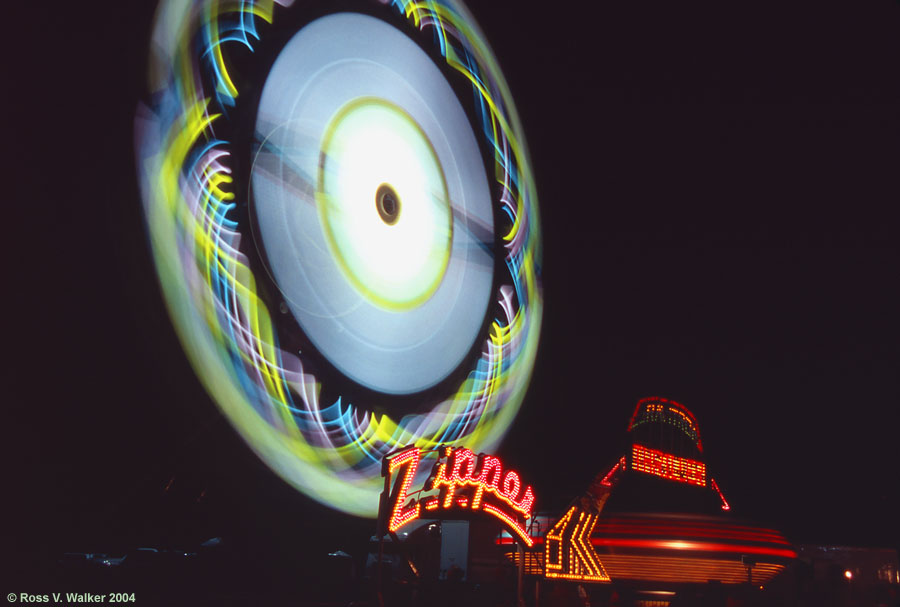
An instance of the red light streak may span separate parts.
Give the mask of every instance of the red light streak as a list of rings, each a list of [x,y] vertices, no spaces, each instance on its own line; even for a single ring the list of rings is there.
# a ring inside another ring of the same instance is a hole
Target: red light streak
[[[637,542],[682,542],[681,547],[687,546],[684,542],[688,542],[695,538],[703,538],[725,540],[766,542],[786,546],[791,546],[783,537],[776,535],[771,535],[760,533],[733,533],[729,534],[725,532],[718,533],[710,530],[691,530],[667,528],[659,529],[648,528],[644,529],[628,528],[624,529],[598,522],[594,531],[599,535],[606,535],[616,532],[637,535],[655,535],[659,531],[671,537],[664,539],[632,539]],[[500,545],[513,543],[513,539],[508,537],[498,537],[495,542]],[[605,541],[613,542],[620,540],[624,542],[633,540],[629,538],[612,538],[606,537]],[[738,544],[714,544],[723,548],[730,546],[738,546]],[[685,540],[671,538],[680,534],[690,539]],[[533,539],[536,544],[542,543],[545,538],[538,537]],[[695,542],[696,545],[714,545],[708,542]],[[771,548],[776,551],[780,548]]]
[[[515,543],[515,538],[510,537],[500,536],[495,539],[495,545],[507,545]],[[528,536],[531,538],[532,544],[537,544],[539,545],[544,543],[545,538],[541,537],[534,537]]]
[[[641,523],[624,523],[600,521],[597,526],[597,531],[605,535],[619,534],[626,535],[645,535],[687,537],[698,537],[718,539],[769,542],[790,545],[779,533],[769,530],[757,530],[743,527],[725,528],[690,526],[662,525],[645,525]]]
[[[613,554],[606,554],[604,558],[604,566],[610,577],[615,580],[637,580],[682,583],[706,583],[712,580],[725,584],[747,584],[747,569],[739,559],[703,558],[688,555],[668,556]],[[786,568],[783,564],[758,562],[753,569],[753,580],[763,583],[767,583]],[[543,568],[544,554],[539,552],[525,552],[525,565],[527,574],[539,574]],[[513,563],[518,563],[518,553],[510,552],[505,555]],[[561,577],[551,575],[547,577]]]
[[[620,469],[624,469],[627,464],[626,460],[623,456],[614,466],[604,477],[601,481],[601,485],[608,487],[612,486],[611,480],[616,471]]]
[[[484,504],[482,510],[494,516],[502,521],[523,540],[525,544],[529,547],[533,546],[534,541],[519,522],[514,519],[504,512],[490,504]]]
[[[724,584],[745,584],[747,580],[747,570],[739,559],[705,558],[683,555],[671,556],[610,554],[604,556],[604,563],[612,579],[648,580],[670,582],[687,582],[704,583],[715,580]],[[784,565],[775,563],[758,563],[753,569],[753,580],[765,584],[784,569]]]
[[[679,544],[672,544],[668,548],[716,545],[723,549],[730,545],[736,550],[745,543],[750,542],[761,544],[775,544],[775,546],[755,546],[764,550],[782,550],[790,547],[789,542],[776,530],[719,523],[712,520],[706,525],[693,521],[682,523],[675,521],[663,523],[657,521],[644,519],[627,519],[619,517],[601,518],[595,523],[594,534],[608,541],[671,542],[683,542]],[[512,538],[497,538],[497,544],[512,544]],[[543,537],[534,538],[536,544],[542,543]],[[702,540],[720,540],[715,543]],[[684,542],[695,542],[690,544]]]
[[[736,537],[745,535],[754,540],[773,540],[786,543],[782,534],[774,529],[743,525],[715,519],[699,519],[689,518],[683,519],[668,517],[657,517],[651,516],[615,516],[603,517],[598,523],[598,529],[628,534],[695,535],[699,536],[706,535],[714,537]]]
[[[672,550],[690,550],[702,552],[724,552],[758,554],[790,558],[797,558],[797,553],[791,549],[786,549],[762,546],[743,545],[719,543],[678,540],[608,538],[607,538],[591,538],[592,545],[599,546],[645,548],[654,548]]]
[[[718,494],[722,502],[722,510],[726,511],[730,510],[730,506],[727,501],[726,501],[722,492],[719,488],[715,480],[716,479],[711,478],[710,481],[713,488]]]

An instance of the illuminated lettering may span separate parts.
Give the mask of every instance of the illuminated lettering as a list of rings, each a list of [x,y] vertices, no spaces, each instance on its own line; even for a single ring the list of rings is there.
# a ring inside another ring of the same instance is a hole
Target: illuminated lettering
[[[390,460],[389,471],[391,475],[399,468],[403,468],[403,477],[395,483],[395,490],[390,500],[393,505],[388,525],[388,530],[393,533],[403,525],[417,518],[420,512],[420,504],[416,502],[404,508],[409,489],[415,477],[420,462],[420,452],[416,447],[405,451]]]
[[[704,463],[699,461],[680,457],[657,450],[634,444],[632,450],[632,469],[641,472],[684,483],[706,487],[706,467]]]
[[[675,401],[659,397],[650,397],[639,400],[628,425],[628,432],[641,425],[648,422],[659,423],[666,423],[676,427],[686,434],[696,445],[702,453],[703,448],[697,423],[692,413],[683,405]]]
[[[451,506],[456,489],[462,487],[475,487],[472,509],[479,507],[485,493],[489,493],[528,518],[532,512],[535,498],[533,488],[529,486],[522,492],[520,476],[514,470],[503,471],[502,464],[498,458],[484,455],[478,456],[468,449],[464,448],[451,449],[445,448],[442,459],[436,465],[429,484],[425,490],[441,489],[441,502],[446,509]]]
[[[393,532],[420,516],[422,509],[430,513],[449,510],[482,511],[493,516],[502,522],[529,546],[533,545],[533,540],[525,529],[524,521],[532,516],[535,500],[534,489],[530,486],[523,487],[520,475],[514,470],[505,470],[500,459],[494,456],[481,454],[477,455],[469,449],[441,447],[440,456],[422,490],[426,492],[438,491],[438,495],[429,495],[405,504],[420,461],[420,450],[414,447],[389,457],[385,473],[391,475],[398,470],[402,470],[402,477],[396,483],[389,499],[388,531]]]

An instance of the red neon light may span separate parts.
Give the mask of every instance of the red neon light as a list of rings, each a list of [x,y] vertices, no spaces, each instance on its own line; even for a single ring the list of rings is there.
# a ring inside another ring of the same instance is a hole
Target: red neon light
[[[664,414],[666,410],[670,411],[680,416],[685,420],[696,435],[696,444],[701,453],[703,450],[698,424],[693,414],[682,404],[676,401],[660,397],[647,397],[639,400],[631,417],[628,426],[627,431],[631,431],[638,416],[642,408],[645,404],[648,412],[656,412]]]
[[[462,448],[452,449],[446,448],[444,455],[450,462],[439,462],[436,466],[432,482],[425,490],[441,489],[443,494],[442,506],[448,509],[453,502],[454,493],[458,488],[475,487],[472,504],[472,509],[477,509],[481,504],[485,493],[491,494],[527,518],[531,515],[535,499],[533,489],[529,485],[522,493],[520,476],[514,471],[509,470],[504,473],[501,461],[493,456],[477,456],[468,449]]]
[[[786,539],[780,534],[774,530],[735,526],[701,526],[666,524],[645,524],[641,521],[628,522],[622,523],[620,518],[600,521],[597,527],[599,533],[606,536],[615,534],[624,535],[646,535],[698,538],[696,537],[730,540],[740,540],[758,542],[766,542],[789,545]]]
[[[676,554],[668,555],[628,554],[607,554],[603,556],[603,564],[610,577],[615,580],[634,580],[676,583],[707,583],[713,580],[723,584],[747,584],[747,569],[740,559],[730,558],[700,558],[694,554]],[[786,568],[784,564],[776,563],[758,562],[753,568],[753,581],[761,584],[768,582]],[[541,574],[543,567],[543,554],[528,551],[525,555],[524,565],[526,574]],[[520,562],[519,555],[515,552],[506,552],[506,558],[515,565]],[[649,591],[648,594],[675,595],[674,591]],[[644,604],[668,603],[668,600],[654,601],[640,601]],[[550,574],[546,577],[562,577]]]
[[[387,529],[393,533],[403,525],[417,518],[420,513],[420,505],[417,501],[409,507],[404,509],[404,503],[408,494],[408,490],[414,479],[420,460],[420,453],[417,447],[403,452],[390,460],[389,473],[393,474],[397,468],[404,467],[403,477],[399,482],[399,487],[392,498],[393,506]]]
[[[515,538],[506,536],[500,536],[494,539],[495,545],[508,545],[513,544],[516,542]],[[544,537],[535,537],[529,536],[533,544],[544,544]]]
[[[711,478],[710,481],[713,488],[718,494],[722,502],[722,510],[726,511],[730,510],[730,506],[727,501],[726,501],[722,492],[716,483],[715,479]]]
[[[650,548],[672,550],[691,550],[701,552],[717,552],[758,554],[768,556],[791,558],[796,558],[797,554],[794,550],[787,548],[747,545],[679,540],[641,539],[609,538],[590,538],[590,545],[597,546],[639,548]],[[553,537],[549,533],[546,539],[548,552],[552,548],[558,551],[560,538]],[[501,537],[494,540],[497,545],[513,544],[514,539],[510,537]],[[540,544],[545,543],[545,538],[531,538],[533,544]],[[555,564],[559,565],[561,557],[556,556]],[[552,556],[549,562],[554,562]],[[552,576],[548,573],[548,577],[561,577]]]
[[[724,528],[669,525],[644,525],[639,522],[631,524],[623,524],[600,519],[595,526],[595,530],[599,536],[609,537],[614,535],[637,536],[657,536],[658,541],[663,541],[659,536],[670,539],[681,538],[686,538],[690,540],[698,538],[706,538],[724,541],[738,541],[777,544],[785,546],[790,546],[789,542],[780,534],[772,530],[743,527],[730,527]],[[496,544],[508,544],[513,542],[513,538],[505,537],[500,537],[496,539]],[[534,541],[539,544],[543,542],[543,538],[537,537]]]
[[[620,469],[625,469],[627,463],[624,455],[604,477],[601,481],[601,485],[608,487],[612,486],[611,480],[616,471]]]
[[[697,555],[689,553],[668,553],[664,555],[646,554],[616,554],[604,555],[604,564],[611,577],[616,580],[636,580],[675,583],[707,583],[713,580],[723,584],[747,584],[747,569],[736,555],[724,558],[701,558]],[[786,568],[783,564],[760,562],[753,566],[752,576],[754,583],[766,583]]]
[[[597,521],[598,515],[581,510],[576,506],[572,506],[560,520],[547,533],[544,553],[546,570],[545,575],[549,578],[555,578],[599,582],[610,581],[610,578],[592,546],[590,536]]]
[[[634,444],[632,450],[632,469],[671,480],[706,487],[706,467],[704,463],[699,461],[680,457],[657,450]]]
[[[478,476],[478,484],[473,501],[473,508],[477,509],[480,505],[483,497],[485,486],[496,487],[502,474],[502,464],[498,458],[491,456],[483,456],[481,470]]]
[[[484,504],[482,509],[496,517],[508,525],[525,543],[529,547],[533,546],[534,541],[519,522],[508,515],[499,509],[490,504]]]
[[[760,546],[678,540],[608,538],[607,538],[591,538],[591,544],[596,545],[616,547],[655,548],[677,550],[692,550],[704,552],[725,552],[758,554],[791,558],[797,558],[797,553],[791,549]]]
[[[429,512],[452,509],[482,510],[502,521],[530,547],[534,541],[524,529],[524,521],[532,515],[535,499],[533,488],[528,485],[523,491],[520,476],[513,470],[504,470],[501,460],[493,456],[477,455],[468,449],[444,447],[424,490],[428,491],[439,490],[439,496],[432,495],[404,505],[420,461],[420,450],[414,447],[391,457],[387,470],[388,475],[399,469],[403,469],[403,476],[397,482],[390,498],[391,502],[388,530],[393,532],[420,516],[422,506]],[[494,503],[487,503],[483,500],[488,496],[494,497]],[[457,491],[468,491],[458,496]]]

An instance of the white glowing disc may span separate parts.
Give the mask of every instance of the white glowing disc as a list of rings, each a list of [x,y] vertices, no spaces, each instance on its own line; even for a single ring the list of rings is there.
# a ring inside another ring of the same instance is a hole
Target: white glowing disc
[[[251,174],[251,204],[261,246],[273,278],[290,310],[313,344],[336,368],[359,384],[384,393],[410,394],[440,383],[461,363],[478,338],[490,300],[494,265],[494,228],[490,193],[481,153],[464,110],[440,70],[415,43],[388,23],[360,14],[342,13],[320,18],[297,32],[277,57],[262,91],[256,125],[257,148]]]

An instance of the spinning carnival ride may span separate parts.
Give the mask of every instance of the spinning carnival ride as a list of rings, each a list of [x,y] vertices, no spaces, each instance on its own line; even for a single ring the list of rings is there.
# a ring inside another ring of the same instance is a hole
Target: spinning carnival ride
[[[366,517],[377,513],[382,457],[400,447],[462,446],[490,451],[502,438],[520,407],[533,367],[541,321],[540,242],[536,196],[524,140],[510,93],[491,51],[467,9],[456,0],[297,2],[165,0],[158,10],[152,37],[149,96],[137,115],[137,156],[150,243],[170,315],[199,378],[235,428],[270,467],[301,491],[334,508]]]

